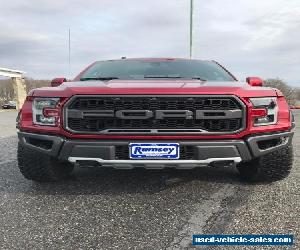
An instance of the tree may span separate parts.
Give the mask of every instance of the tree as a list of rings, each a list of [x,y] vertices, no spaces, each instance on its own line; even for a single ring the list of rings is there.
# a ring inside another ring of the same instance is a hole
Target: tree
[[[299,102],[300,98],[300,89],[298,88],[297,87],[295,91],[296,93],[296,98]]]
[[[49,87],[50,85],[50,80],[36,80],[32,78],[25,78],[25,81],[27,93],[31,90],[36,88],[45,87]]]
[[[0,106],[4,103],[8,101],[14,100],[15,96],[15,95],[12,82],[10,78],[6,78],[8,79],[0,79]],[[50,80],[37,80],[30,78],[25,78],[26,89],[27,93],[31,90],[37,88],[50,86]]]
[[[282,80],[278,78],[273,78],[275,79],[268,79],[264,81],[263,86],[270,87],[278,89],[282,92],[286,99],[289,105],[294,105],[297,99],[296,90],[296,89],[291,87],[286,83]]]
[[[4,80],[0,80],[0,105],[1,105],[5,102],[11,100],[13,100],[14,96],[14,91],[11,79],[2,79]]]

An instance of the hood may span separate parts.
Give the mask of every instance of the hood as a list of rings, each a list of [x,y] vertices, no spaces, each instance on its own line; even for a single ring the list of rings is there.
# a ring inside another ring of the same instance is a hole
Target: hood
[[[122,80],[100,81],[88,81],[66,82],[57,87],[50,87],[35,89],[29,94],[33,96],[66,97],[70,97],[74,95],[89,95],[112,94],[110,95],[119,94],[127,95],[125,94],[156,94],[154,95],[163,94],[172,95],[185,94],[193,95],[197,94],[220,95],[234,95],[243,97],[276,96],[276,90],[271,88],[261,87],[253,87],[245,82],[205,82],[197,80],[173,79],[166,80]]]

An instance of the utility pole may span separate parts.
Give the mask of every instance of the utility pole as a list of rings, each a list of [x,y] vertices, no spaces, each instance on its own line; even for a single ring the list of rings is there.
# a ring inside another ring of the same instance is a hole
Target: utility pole
[[[190,0],[190,58],[192,58],[193,54],[193,0]]]
[[[68,53],[69,51],[68,58],[68,65],[69,75],[69,79],[71,79],[71,31],[69,27],[69,34],[67,35],[69,35],[68,39],[69,37],[68,42]]]

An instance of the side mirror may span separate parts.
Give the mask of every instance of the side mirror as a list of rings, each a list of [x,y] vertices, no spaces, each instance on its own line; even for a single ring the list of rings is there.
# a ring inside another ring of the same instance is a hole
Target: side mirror
[[[67,79],[65,78],[56,78],[52,80],[51,83],[51,87],[56,87],[62,84],[62,83],[67,81]]]
[[[247,77],[246,80],[247,83],[252,86],[260,86],[260,88],[263,84],[263,80],[261,78],[257,77]]]

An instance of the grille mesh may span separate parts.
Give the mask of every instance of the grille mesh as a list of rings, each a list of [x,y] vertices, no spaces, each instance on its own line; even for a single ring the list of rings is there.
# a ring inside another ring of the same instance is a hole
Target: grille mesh
[[[139,110],[137,109],[146,110],[156,110],[160,109],[165,110],[185,109],[192,110],[216,110],[220,109],[224,110],[239,109],[241,108],[239,103],[233,98],[225,98],[203,97],[179,97],[174,97],[107,97],[93,98],[79,97],[74,101],[71,104],[69,108],[73,109],[86,110],[93,110],[97,109],[102,110],[117,110],[126,109]]]
[[[130,96],[110,97],[100,96],[102,97],[78,97],[71,102],[67,108],[69,109],[82,111],[97,110],[149,110],[153,111],[158,110],[189,110],[193,112],[197,110],[230,110],[243,109],[241,105],[235,98],[229,97],[196,97],[180,96],[134,97]],[[147,119],[121,119],[114,117],[97,117],[90,116],[83,118],[67,118],[68,128],[76,132],[94,133],[109,129],[111,130],[116,129],[143,129],[147,130],[152,129],[166,129],[170,130],[183,129],[201,129],[210,132],[233,132],[242,128],[242,118],[224,119],[187,119],[178,117],[174,118],[156,119],[154,117]]]

